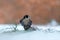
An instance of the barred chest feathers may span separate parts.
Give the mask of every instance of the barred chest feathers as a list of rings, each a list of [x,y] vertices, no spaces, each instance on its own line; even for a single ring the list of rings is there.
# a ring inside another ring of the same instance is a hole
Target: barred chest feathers
[[[29,22],[29,18],[25,18],[23,21],[26,26]]]

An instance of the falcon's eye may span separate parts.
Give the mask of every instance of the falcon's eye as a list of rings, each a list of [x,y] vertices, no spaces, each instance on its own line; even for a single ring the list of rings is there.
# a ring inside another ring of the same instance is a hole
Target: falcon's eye
[[[25,14],[24,18],[28,18],[30,16],[26,15]]]
[[[28,16],[25,17],[28,18]]]

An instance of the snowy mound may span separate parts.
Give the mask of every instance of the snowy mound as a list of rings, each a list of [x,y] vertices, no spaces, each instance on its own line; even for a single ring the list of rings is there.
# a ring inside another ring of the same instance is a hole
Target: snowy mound
[[[41,33],[41,31],[44,32],[60,32],[60,25],[56,26],[46,25],[32,25],[32,27],[38,28],[36,30],[40,31]],[[10,31],[14,31],[15,25],[13,24],[1,24],[0,27],[0,33]],[[20,31],[24,30],[23,26],[22,26],[19,24],[18,24],[16,29]]]
[[[58,25],[58,24],[54,19],[52,20],[51,21],[51,22],[45,25],[34,25],[34,24],[30,27],[33,27],[40,31],[47,32],[60,32],[60,25]],[[23,26],[19,24],[15,25],[17,24],[0,24],[0,33],[4,32],[7,31],[5,32],[10,31],[14,31],[15,29],[20,30],[18,31],[24,30]],[[16,26],[17,26],[17,27],[16,28]]]
[[[47,25],[32,25],[32,27],[36,27],[40,30],[32,31],[24,31],[23,27],[19,24],[18,26],[17,24],[17,30],[18,30],[20,31],[12,32],[12,30],[14,30],[15,25],[9,24],[8,25],[6,24],[4,25],[0,25],[0,39],[3,40],[60,40],[60,26],[59,25],[57,26],[53,26],[49,25],[51,26]],[[9,33],[9,31],[10,31],[10,32]]]
[[[52,20],[51,23],[50,23],[46,25],[33,25],[31,26],[37,28],[37,30],[35,31],[24,31],[23,25],[22,27],[19,23],[17,26],[17,29],[15,24],[0,24],[0,40],[60,40],[60,25],[58,25],[58,23],[56,21]],[[14,29],[15,28],[18,30],[14,31]]]

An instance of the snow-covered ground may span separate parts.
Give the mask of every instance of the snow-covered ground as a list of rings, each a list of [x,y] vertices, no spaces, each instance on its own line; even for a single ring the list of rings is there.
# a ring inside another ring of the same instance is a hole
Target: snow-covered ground
[[[60,40],[60,25],[57,24],[59,23],[55,23],[57,22],[53,20],[52,22],[46,25],[32,25],[32,27],[36,27],[39,28],[35,31],[24,31],[23,27],[19,24],[17,26],[17,31],[13,31],[15,26],[14,24],[0,24],[0,40]]]

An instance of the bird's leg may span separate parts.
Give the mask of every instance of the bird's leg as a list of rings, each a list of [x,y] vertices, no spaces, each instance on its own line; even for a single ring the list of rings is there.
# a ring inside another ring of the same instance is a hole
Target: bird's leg
[[[29,26],[24,26],[24,29],[27,30],[31,27]]]

